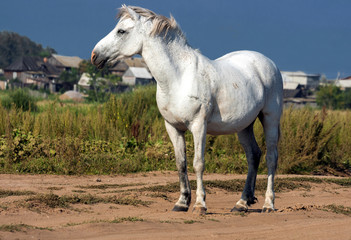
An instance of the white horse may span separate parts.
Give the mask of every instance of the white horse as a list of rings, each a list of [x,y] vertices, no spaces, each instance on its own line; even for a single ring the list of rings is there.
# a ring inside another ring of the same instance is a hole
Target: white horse
[[[247,211],[248,207],[257,200],[254,194],[257,172],[261,154],[253,132],[253,124],[258,116],[264,129],[267,150],[266,159],[268,170],[268,182],[263,211],[274,211],[274,177],[277,166],[278,153],[277,146],[279,135],[280,118],[282,111],[282,78],[279,70],[272,61],[259,53],[251,51],[243,51],[233,52],[215,60],[211,60],[189,46],[181,30],[171,15],[169,19],[144,8],[123,5],[118,14],[119,21],[116,26],[109,34],[99,41],[92,52],[91,62],[99,67],[103,67],[105,63],[112,64],[121,59],[137,54],[141,54],[157,82],[157,92],[156,97],[159,110],[165,120],[165,125],[174,148],[180,183],[180,197],[172,211],[187,211],[191,200],[191,192],[187,172],[186,148],[184,134],[188,129],[193,134],[195,153],[193,164],[197,179],[196,202],[192,211],[202,214],[206,213],[205,193],[203,183],[204,161],[206,133],[216,135],[238,133],[239,140],[245,151],[248,163],[248,175],[241,198],[232,210]]]

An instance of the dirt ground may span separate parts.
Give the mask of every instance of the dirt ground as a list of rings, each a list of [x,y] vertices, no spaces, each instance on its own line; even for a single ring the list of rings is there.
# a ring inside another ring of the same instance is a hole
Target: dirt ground
[[[170,211],[180,194],[171,187],[178,184],[177,172],[152,172],[114,176],[64,176],[42,175],[14,175],[4,174],[0,175],[0,239],[144,239],[178,239],[182,238],[191,239],[351,239],[351,187],[323,181],[319,182],[309,181],[292,190],[286,189],[276,193],[276,205],[277,210],[273,213],[260,213],[264,200],[264,196],[262,191],[256,193],[259,202],[251,207],[247,213],[230,213],[231,208],[240,197],[240,192],[216,187],[207,187],[207,203],[208,211],[205,216],[194,215],[190,209],[187,213]],[[224,182],[235,179],[243,180],[245,176],[235,175],[205,174],[204,180],[218,180]],[[349,210],[345,212],[334,211],[325,206],[341,206]],[[280,179],[292,178],[297,176],[276,176]],[[190,173],[190,179],[195,180],[194,175]],[[161,186],[168,186],[170,191],[166,190]],[[194,205],[195,190],[192,193]],[[93,202],[97,197],[101,202]],[[259,176],[260,180],[266,176]],[[64,200],[71,199],[69,203]]]

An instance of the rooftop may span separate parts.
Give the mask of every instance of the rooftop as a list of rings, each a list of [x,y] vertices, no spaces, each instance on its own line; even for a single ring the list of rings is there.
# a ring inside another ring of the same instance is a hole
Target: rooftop
[[[54,54],[52,54],[52,57],[56,59],[63,67],[68,67],[79,68],[79,64],[84,60],[77,56],[65,56]]]
[[[153,79],[151,78],[153,78],[151,74],[148,72],[146,68],[142,67],[129,67],[129,68],[125,74],[129,75],[128,74],[128,72],[133,73],[131,74],[137,78]]]

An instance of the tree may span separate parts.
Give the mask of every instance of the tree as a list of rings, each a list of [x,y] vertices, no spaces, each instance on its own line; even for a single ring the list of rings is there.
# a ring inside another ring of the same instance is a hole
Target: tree
[[[344,104],[345,108],[351,109],[351,89],[346,89],[344,92]]]
[[[317,105],[321,107],[325,107],[329,109],[342,109],[345,107],[344,100],[344,92],[338,87],[334,85],[326,85],[328,86],[324,86],[320,87],[316,94],[316,99]]]
[[[62,90],[64,91],[71,90],[75,87],[73,86],[78,83],[79,79],[79,73],[78,69],[74,68],[72,68],[71,71],[64,71],[60,74],[59,81],[62,85]]]
[[[0,32],[0,68],[4,68],[8,66],[12,63],[17,59],[23,56],[34,56],[49,57],[52,53],[56,53],[56,51],[49,47],[43,48],[41,44],[38,44],[29,39],[28,37],[22,36],[16,33],[12,32],[2,31],[4,32]]]
[[[87,61],[83,61],[80,66],[80,73],[86,72],[90,78],[90,89],[86,91],[87,95],[88,95],[87,100],[97,102],[104,102],[108,100],[113,90],[118,84],[121,80],[121,78],[113,74],[109,74],[108,67],[105,66],[104,68],[100,70],[94,65]]]

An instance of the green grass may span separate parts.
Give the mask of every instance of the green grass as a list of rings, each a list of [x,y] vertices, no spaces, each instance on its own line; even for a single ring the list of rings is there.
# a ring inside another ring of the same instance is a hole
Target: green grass
[[[155,97],[155,86],[137,88],[135,91],[111,97],[109,101],[103,104],[60,104],[60,102],[51,100],[40,104],[36,112],[31,112],[16,108],[8,109],[0,105],[0,173],[73,174],[119,174],[150,171],[175,170],[174,151],[164,126],[164,121],[157,108]],[[290,174],[323,174],[346,175],[351,173],[351,120],[351,114],[350,110],[342,111],[306,109],[285,109],[281,121],[281,136],[279,146],[279,159],[278,172]],[[247,173],[246,157],[236,135],[227,136],[208,136],[205,150],[206,172],[219,173]],[[259,173],[266,173],[267,169],[264,157],[266,152],[265,145],[265,140],[261,124],[257,120],[254,127],[258,145],[262,148],[263,155],[259,169]],[[193,171],[192,160],[194,155],[192,135],[187,132],[186,136],[189,171]]]

